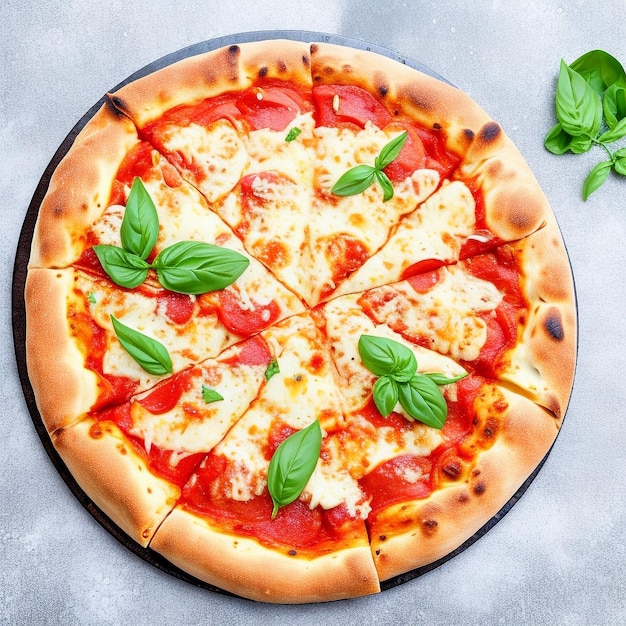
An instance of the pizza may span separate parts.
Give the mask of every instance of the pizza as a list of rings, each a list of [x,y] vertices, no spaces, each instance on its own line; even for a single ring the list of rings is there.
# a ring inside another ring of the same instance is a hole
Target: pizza
[[[27,368],[41,419],[60,458],[85,494],[128,537],[204,583],[246,598],[279,604],[329,601],[379,592],[386,581],[445,559],[491,520],[535,471],[557,437],[571,392],[576,358],[576,309],[572,275],[555,216],[527,164],[498,124],[464,92],[377,53],[327,43],[269,40],[234,45],[191,56],[129,82],[106,97],[56,167],[38,210],[25,287]]]

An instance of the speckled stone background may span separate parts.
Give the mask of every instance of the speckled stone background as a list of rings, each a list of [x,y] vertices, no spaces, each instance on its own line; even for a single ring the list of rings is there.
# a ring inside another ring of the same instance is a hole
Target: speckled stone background
[[[570,62],[588,50],[602,47],[626,64],[626,4],[621,0],[440,1],[358,0],[299,2],[259,0],[186,1],[2,0],[0,7],[0,305],[2,320],[0,363],[0,624],[343,624],[626,624],[626,179],[613,176],[586,204],[579,194],[585,175],[603,155],[599,148],[586,155],[555,157],[543,149],[543,137],[554,123],[553,96],[560,57]],[[56,472],[37,436],[20,388],[11,334],[11,282],[18,237],[31,198],[49,161],[70,129],[105,92],[148,63],[194,43],[239,32],[260,30],[299,30],[318,31],[363,39],[425,64],[470,94],[500,122],[526,157],[554,207],[569,250],[577,286],[580,326],[579,364],[572,401],[558,442],[536,480],[507,516],[468,550],[429,574],[375,597],[311,606],[268,606],[218,595],[184,583],[142,561],[105,532],[79,504]]]

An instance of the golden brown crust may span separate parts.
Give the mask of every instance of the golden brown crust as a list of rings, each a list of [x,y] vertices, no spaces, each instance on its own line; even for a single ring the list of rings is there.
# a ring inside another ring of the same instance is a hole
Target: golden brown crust
[[[111,422],[99,422],[88,418],[69,427],[58,429],[52,436],[52,441],[57,451],[83,491],[111,520],[140,545],[146,546],[157,528],[175,504],[180,494],[178,487],[151,473],[145,461],[135,450],[116,425]]]
[[[27,276],[25,291],[26,329],[26,358],[30,380],[43,422],[49,432],[71,423],[91,408],[97,399],[98,389],[97,377],[94,373],[84,368],[84,359],[70,335],[68,319],[67,296],[73,286],[74,274],[72,269],[58,270],[30,269]]]
[[[76,261],[85,248],[85,234],[94,221],[102,215],[108,205],[113,180],[125,155],[139,141],[133,124],[109,105],[104,104],[80,133],[66,155],[57,166],[51,178],[48,190],[41,204],[32,242],[29,267],[51,268],[66,267]]]
[[[574,286],[568,258],[556,220],[552,216],[546,226],[532,235],[512,245],[523,272],[522,287],[530,306],[528,319],[515,347],[509,355],[501,376],[502,380],[515,384],[517,392],[527,396],[554,414],[558,424],[562,421],[571,393],[576,365],[577,335],[576,307]]]
[[[179,567],[204,581],[241,596],[263,602],[284,603],[306,603],[337,600],[379,592],[379,583],[367,541],[353,547],[346,548],[312,559],[289,555],[285,552],[266,548],[253,539],[227,535],[212,527],[203,519],[177,506],[161,525],[150,543],[150,547]]]
[[[549,450],[558,432],[553,417],[528,400],[501,387],[500,392],[509,406],[496,423],[490,416],[493,404],[478,411],[482,425],[480,438],[485,438],[485,429],[490,428],[489,438],[493,438],[493,445],[480,451],[471,467],[457,483],[451,483],[435,491],[427,498],[392,506],[379,515],[370,530],[372,551],[381,580],[386,580],[394,576],[431,563],[447,555],[471,537],[501,509],[534,470]]]
[[[243,43],[233,45],[184,59],[161,70],[134,81],[108,96],[114,106],[127,115],[141,128],[163,115],[167,110],[182,104],[196,104],[207,98],[214,97],[226,92],[242,90],[260,81],[275,79],[290,81],[303,86],[310,86],[309,49],[308,44],[287,40],[275,40]]]

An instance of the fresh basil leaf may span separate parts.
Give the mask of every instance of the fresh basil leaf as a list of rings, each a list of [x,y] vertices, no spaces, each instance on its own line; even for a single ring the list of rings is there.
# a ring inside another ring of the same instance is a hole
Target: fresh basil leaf
[[[429,377],[417,374],[408,382],[398,384],[399,402],[408,415],[420,422],[437,429],[443,428],[447,415],[447,404],[437,384]]]
[[[383,202],[387,202],[393,197],[394,193],[393,185],[388,177],[384,172],[380,170],[376,170],[375,175],[377,181],[381,187],[383,191]]]
[[[375,160],[375,165],[376,169],[381,170],[391,164],[398,156],[407,139],[408,135],[406,130],[399,135],[384,146]]]
[[[134,254],[116,246],[100,244],[92,247],[97,256],[104,270],[113,282],[123,287],[132,289],[144,282],[147,276],[149,267],[148,263],[138,256]]]
[[[619,140],[626,135],[626,118],[620,120],[617,124],[598,137],[598,142],[609,143]]]
[[[451,378],[446,378],[443,374],[437,373],[425,373],[423,375],[429,378],[439,386],[444,385],[455,383],[464,378],[469,374],[466,373],[462,374],[458,376]]]
[[[592,139],[588,136],[578,136],[576,137],[572,137],[569,147],[572,153],[577,154],[583,153],[588,151],[592,148],[593,143]]]
[[[285,139],[286,142],[291,142],[293,141],[301,134],[302,130],[298,127],[295,127],[291,128],[287,135]]]
[[[272,377],[280,372],[279,364],[277,359],[273,359],[269,364],[265,372],[265,378],[268,382]]]
[[[320,455],[322,436],[320,423],[316,420],[307,427],[296,432],[286,439],[279,445],[271,459],[268,470],[267,481],[268,489],[274,505],[271,517],[275,518],[279,508],[291,503],[299,497],[309,480],[315,468]]]
[[[159,232],[159,222],[156,208],[141,179],[136,177],[133,182],[128,198],[120,231],[121,242],[124,249],[135,254],[145,260],[156,245]]]
[[[333,194],[341,196],[347,196],[356,195],[362,192],[372,184],[375,178],[376,169],[368,165],[362,164],[354,167],[343,174],[335,184],[331,190]]]
[[[589,196],[601,186],[605,181],[613,165],[613,161],[604,161],[597,164],[591,171],[584,182],[583,187],[583,200],[587,200]]]
[[[376,381],[373,387],[373,396],[374,402],[378,410],[383,417],[387,417],[394,409],[398,402],[399,398],[398,384],[395,380],[388,376],[381,376]]]
[[[602,99],[604,116],[608,126],[612,129],[622,120],[626,117],[626,87],[616,83],[610,86],[605,92]]]
[[[560,123],[557,123],[548,133],[544,141],[544,147],[554,154],[561,155],[568,151],[573,137],[564,131]]]
[[[409,348],[398,342],[390,339],[368,335],[361,335],[358,342],[358,350],[365,367],[376,376],[389,376],[400,382],[410,380],[415,374],[417,367],[417,362],[414,354]]]
[[[202,242],[185,241],[174,244],[162,250],[152,264],[152,268],[156,270],[159,281],[163,287],[172,291],[188,294],[200,294],[225,288],[237,280],[249,265],[249,259],[234,250]]]
[[[158,375],[172,373],[173,369],[171,359],[167,350],[161,343],[125,325],[111,315],[111,321],[115,332],[122,346],[135,361],[147,372],[151,374]]]
[[[215,390],[203,384],[202,389],[202,394],[204,402],[208,404],[217,401],[224,400],[223,396]]]
[[[585,81],[600,95],[606,88],[619,81],[626,82],[626,74],[620,62],[607,52],[600,50],[592,50],[571,63],[570,67],[582,76]]]
[[[564,131],[574,136],[585,135],[596,135],[602,123],[602,107],[600,97],[589,85],[582,76],[567,66],[568,65],[562,60],[557,86],[556,101],[556,115]]]
[[[88,292],[87,295],[87,299],[90,304],[96,304],[97,301],[96,298],[95,294],[92,292]]]

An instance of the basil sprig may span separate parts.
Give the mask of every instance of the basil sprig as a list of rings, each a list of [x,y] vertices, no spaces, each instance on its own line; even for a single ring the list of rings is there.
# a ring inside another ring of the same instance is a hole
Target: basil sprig
[[[375,182],[379,184],[383,191],[383,201],[386,202],[392,198],[394,194],[392,183],[383,170],[397,158],[407,139],[408,133],[404,131],[384,146],[375,160],[374,165],[360,164],[350,169],[339,178],[330,191],[336,195],[343,196],[355,195],[363,192]]]
[[[299,497],[310,478],[314,470],[320,455],[322,436],[320,423],[316,420],[307,427],[292,434],[280,444],[273,455],[269,465],[267,480],[268,489],[274,505],[271,516],[273,520],[280,508],[291,503]]]
[[[110,318],[115,332],[122,346],[137,363],[147,372],[156,375],[171,374],[173,370],[172,362],[169,354],[167,350],[160,342],[141,333],[125,325],[111,315]]]
[[[399,402],[404,411],[412,418],[434,428],[440,429],[444,426],[447,415],[447,405],[439,386],[453,383],[465,377],[466,373],[450,379],[439,373],[417,373],[418,364],[414,354],[409,348],[398,342],[390,339],[363,334],[359,339],[358,350],[365,367],[378,377],[373,387],[373,398],[376,406],[383,417],[387,417],[394,409]]]
[[[101,244],[93,247],[104,270],[114,283],[131,290],[146,281],[150,269],[155,271],[162,286],[171,291],[196,295],[225,288],[237,280],[249,265],[249,259],[236,251],[203,242],[183,241],[162,249],[151,264],[147,259],[157,242],[159,230],[159,222],[156,208],[140,178],[135,178],[128,199],[120,231],[122,247]]]
[[[584,201],[605,182],[611,170],[626,176],[626,146],[613,151],[607,145],[626,137],[626,73],[618,60],[602,50],[594,50],[582,56],[570,65],[561,60],[555,103],[557,123],[548,133],[544,142],[545,147],[553,153],[559,155],[569,151],[576,153],[588,152],[594,145],[603,148],[608,158],[600,162],[590,171],[583,184],[582,194]]]

